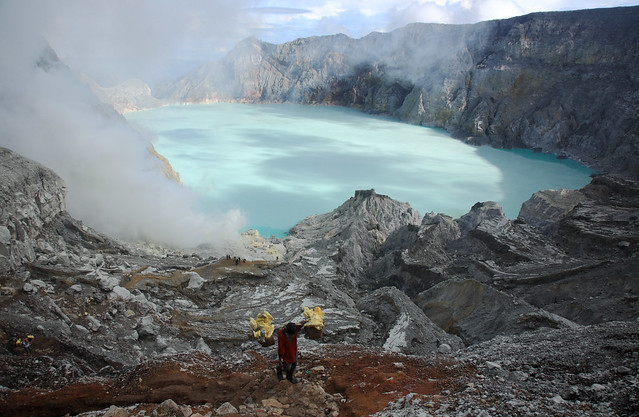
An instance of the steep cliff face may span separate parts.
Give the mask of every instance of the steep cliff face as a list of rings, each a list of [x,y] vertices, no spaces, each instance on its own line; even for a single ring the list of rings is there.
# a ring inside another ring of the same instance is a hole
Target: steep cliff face
[[[71,217],[65,210],[66,184],[55,172],[8,149],[0,147],[0,276],[19,275],[23,273],[26,265],[36,274],[43,271],[34,264],[39,263],[42,268],[46,269],[53,264],[62,271],[76,264],[95,265],[104,262],[104,256],[96,252],[105,248],[110,250],[121,247],[107,237],[96,232]],[[30,271],[25,276],[29,277]]]
[[[19,156],[5,148],[0,148],[0,202],[0,273],[5,273],[19,265],[33,261],[35,257],[34,249],[38,237],[42,232],[44,227],[52,222],[56,216],[60,215],[65,210],[65,185],[61,178],[52,171],[34,162]]]
[[[528,147],[573,157],[599,170],[639,175],[639,122],[635,114],[639,104],[639,78],[635,70],[639,62],[639,7],[552,13],[543,13],[470,25],[414,24],[387,34],[373,33],[356,41],[343,35],[301,39],[281,45],[271,45],[252,39],[245,41],[220,62],[205,65],[161,92],[161,96],[182,102],[201,102],[219,100],[343,105],[374,113],[388,114],[407,122],[442,128],[473,143],[507,147]]]

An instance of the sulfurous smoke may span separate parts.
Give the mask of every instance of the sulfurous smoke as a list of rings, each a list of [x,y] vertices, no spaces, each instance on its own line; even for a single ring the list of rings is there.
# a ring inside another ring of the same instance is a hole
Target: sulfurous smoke
[[[80,80],[78,74],[57,56],[48,39],[53,37],[59,45],[73,43],[55,23],[64,24],[73,18],[70,5],[99,2],[12,2],[0,4],[0,144],[53,169],[64,179],[67,185],[67,208],[70,214],[98,230],[127,240],[143,240],[178,247],[192,247],[205,243],[219,246],[235,238],[244,221],[238,211],[219,213],[214,217],[199,211],[196,196],[191,190],[165,177],[158,160],[149,153],[149,141],[128,125],[125,119],[100,102]],[[130,4],[139,2],[102,2],[106,4]],[[83,35],[72,30],[71,36]],[[72,60],[77,62],[81,55],[76,55]],[[62,9],[53,11],[52,4]],[[65,53],[71,56],[69,48]]]

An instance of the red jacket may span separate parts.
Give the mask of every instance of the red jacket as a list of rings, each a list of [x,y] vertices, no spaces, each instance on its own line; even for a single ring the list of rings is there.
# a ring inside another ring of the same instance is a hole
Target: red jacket
[[[301,329],[303,325],[297,325],[297,329],[296,333],[289,338],[284,333],[284,328],[280,328],[278,335],[278,356],[281,357],[283,362],[292,364],[296,362],[297,346],[297,334]]]

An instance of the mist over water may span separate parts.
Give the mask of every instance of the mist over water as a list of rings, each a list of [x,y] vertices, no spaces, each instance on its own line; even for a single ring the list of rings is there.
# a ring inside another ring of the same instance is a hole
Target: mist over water
[[[157,150],[167,157],[186,185],[194,189],[199,196],[202,210],[212,212],[239,209],[246,218],[250,227],[258,229],[262,235],[282,234],[306,216],[332,211],[353,195],[355,190],[375,188],[376,192],[410,204],[422,214],[432,211],[459,217],[478,201],[498,201],[509,218],[515,218],[523,202],[540,189],[581,188],[589,182],[591,171],[580,163],[526,150],[507,151],[467,145],[438,130],[405,124],[343,108],[293,105],[205,104],[166,107],[126,115],[137,128],[156,136],[154,143]]]

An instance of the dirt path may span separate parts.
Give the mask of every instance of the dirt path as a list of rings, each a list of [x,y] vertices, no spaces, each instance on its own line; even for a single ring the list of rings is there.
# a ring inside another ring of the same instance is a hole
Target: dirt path
[[[75,382],[56,390],[24,389],[0,395],[0,407],[9,416],[57,416],[104,409],[112,405],[124,407],[136,404],[137,410],[151,409],[166,399],[171,399],[180,404],[187,404],[205,414],[228,402],[242,409],[242,416],[256,416],[264,410],[263,404],[280,404],[288,416],[319,415],[312,413],[330,414],[342,416],[365,416],[383,409],[388,403],[411,393],[436,399],[444,389],[453,392],[462,388],[456,383],[461,375],[473,375],[475,371],[450,361],[392,355],[375,350],[337,345],[323,345],[313,350],[301,353],[298,376],[302,382],[294,386],[287,381],[278,381],[273,370],[274,363],[255,352],[251,352],[252,359],[241,364],[224,363],[213,357],[200,353],[182,354],[154,359],[114,378]]]

